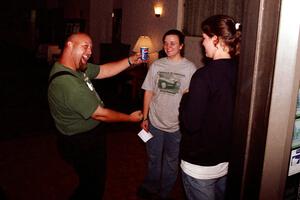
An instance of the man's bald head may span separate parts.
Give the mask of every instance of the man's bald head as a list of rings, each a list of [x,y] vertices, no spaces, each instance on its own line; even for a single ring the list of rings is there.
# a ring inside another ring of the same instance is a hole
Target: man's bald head
[[[65,43],[65,47],[67,46],[68,42],[77,43],[79,41],[86,40],[84,39],[91,40],[91,38],[88,34],[79,32],[78,33],[74,33],[70,35],[67,39]]]
[[[67,38],[62,55],[60,61],[62,64],[71,68],[74,70],[79,70],[83,71],[86,69],[86,65],[88,60],[92,54],[92,42],[91,38],[88,34],[84,33],[74,33]]]

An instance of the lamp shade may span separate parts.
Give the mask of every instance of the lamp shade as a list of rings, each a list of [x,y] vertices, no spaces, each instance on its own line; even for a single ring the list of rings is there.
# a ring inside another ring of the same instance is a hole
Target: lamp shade
[[[152,53],[153,51],[153,45],[151,40],[149,36],[140,36],[137,41],[133,49],[133,52],[140,52],[140,48],[143,47],[148,47],[149,49],[149,53]]]

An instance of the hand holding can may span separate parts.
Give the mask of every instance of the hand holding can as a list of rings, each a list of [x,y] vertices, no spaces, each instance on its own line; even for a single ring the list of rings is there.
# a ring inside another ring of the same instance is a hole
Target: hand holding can
[[[141,55],[141,59],[143,62],[147,62],[149,59],[149,48],[147,47],[141,47],[140,50]]]

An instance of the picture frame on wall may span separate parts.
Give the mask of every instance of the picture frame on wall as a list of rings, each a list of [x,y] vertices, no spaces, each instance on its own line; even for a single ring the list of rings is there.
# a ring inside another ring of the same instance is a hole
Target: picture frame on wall
[[[61,37],[59,43],[59,47],[62,49],[64,45],[65,40],[73,33],[81,32],[85,32],[85,21],[84,19],[76,18],[72,18],[70,19],[65,19],[63,23],[63,34],[61,34]]]
[[[66,19],[64,23],[64,29],[65,37],[67,37],[73,33],[82,32],[86,31],[85,30],[85,20],[83,19]]]

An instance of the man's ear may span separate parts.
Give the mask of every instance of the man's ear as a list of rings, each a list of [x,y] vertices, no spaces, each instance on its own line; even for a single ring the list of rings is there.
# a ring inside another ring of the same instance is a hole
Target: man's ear
[[[70,41],[68,41],[67,44],[68,47],[72,47],[73,45],[74,44]]]

